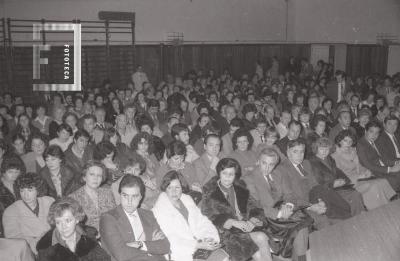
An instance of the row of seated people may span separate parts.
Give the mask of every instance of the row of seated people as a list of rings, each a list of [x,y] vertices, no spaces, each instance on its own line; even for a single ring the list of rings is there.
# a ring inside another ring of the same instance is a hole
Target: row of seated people
[[[314,220],[314,227],[321,228],[326,225],[359,213],[364,210],[364,204],[369,210],[384,204],[396,194],[385,179],[374,179],[372,174],[359,163],[351,143],[356,139],[351,131],[344,130],[336,137],[337,149],[332,156],[342,170],[338,169],[330,156],[331,142],[326,138],[320,137],[313,144],[314,157],[310,159],[311,164],[304,161],[305,143],[298,139],[287,141],[286,153],[278,151],[273,143],[276,141],[277,131],[265,137],[267,143],[258,145],[259,157],[251,151],[252,137],[246,129],[238,129],[234,134],[235,153],[239,151],[238,160],[233,159],[248,185],[252,197],[256,198],[264,209],[264,214],[272,218],[289,218],[293,213],[294,207],[306,208]],[[212,164],[202,164],[210,169],[201,172],[198,164],[205,158],[200,158],[192,164],[185,163],[186,147],[184,143],[178,140],[171,143],[167,150],[167,161],[152,174],[147,173],[146,160],[140,157],[128,157],[122,176],[128,173],[140,176],[145,188],[143,206],[148,209],[153,206],[160,192],[155,192],[162,183],[162,175],[172,170],[180,172],[190,191],[203,192],[203,204],[214,202],[207,195],[211,196],[208,187],[216,182],[216,177],[221,177],[217,167],[220,162],[219,158],[222,141],[218,135],[210,134],[204,140],[205,155]],[[119,194],[120,190],[116,191],[120,186],[122,177],[111,183],[111,188],[99,186],[110,178],[103,165],[97,165],[97,179],[91,180],[92,172],[89,167],[85,168],[83,176],[78,177],[85,181],[85,185],[71,194],[70,197],[77,199],[84,208],[88,224],[100,230],[99,223],[100,215],[116,205],[115,201],[120,201]],[[67,192],[61,193],[67,184],[73,192],[73,183],[78,183],[73,174],[70,182],[62,182],[64,177],[69,177],[63,173],[59,183],[53,175],[46,179],[44,175],[40,175],[41,185],[39,190],[50,196],[59,197],[70,194]],[[47,148],[44,154],[47,170],[61,169],[63,158],[62,148],[52,145]],[[7,168],[9,161],[5,160],[3,173],[9,173],[3,176],[2,183],[7,189],[13,191],[11,182],[21,170],[21,161]],[[112,158],[114,152],[110,143],[103,142],[95,146],[95,151],[102,152],[105,158]],[[304,241],[306,230],[296,236],[294,252],[300,251],[302,257],[307,248]],[[139,155],[139,147],[148,151],[148,134],[142,133],[137,135],[139,141],[135,152]],[[270,188],[270,198],[265,195],[265,188],[257,188],[261,183],[253,180],[259,171]],[[239,163],[248,152],[254,157],[255,164],[251,166]],[[375,139],[381,128],[379,124],[372,122],[367,125],[366,139],[370,129],[376,130]],[[273,160],[273,164],[262,164],[264,155],[269,155]],[[288,176],[289,168],[296,170],[299,176]],[[237,250],[237,246],[230,249],[228,243],[224,241],[228,253],[232,254],[233,249]],[[203,209],[203,213],[221,208],[217,206]],[[397,176],[381,175],[385,178],[396,180]],[[278,207],[274,205],[282,200],[286,203]],[[301,126],[297,123],[292,121],[291,128]],[[84,136],[87,144],[88,135],[74,137],[78,140]],[[314,204],[308,203],[317,197],[319,201]],[[343,153],[347,153],[353,157],[341,157]],[[5,230],[14,226],[5,225]],[[211,221],[215,214],[209,214]],[[202,178],[198,173],[207,174]],[[299,238],[303,238],[303,242],[298,243]],[[274,168],[280,158],[280,164]],[[269,176],[272,171],[277,174]],[[107,147],[112,149],[108,154]],[[252,241],[260,243],[256,238]],[[350,188],[347,184],[355,185]],[[302,163],[305,167],[298,167]],[[233,256],[240,256],[238,252]],[[42,187],[47,182],[47,186]]]

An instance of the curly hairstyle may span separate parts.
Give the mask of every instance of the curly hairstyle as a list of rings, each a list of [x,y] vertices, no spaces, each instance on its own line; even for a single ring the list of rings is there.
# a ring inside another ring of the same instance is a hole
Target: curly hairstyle
[[[69,210],[77,220],[81,221],[85,218],[85,214],[83,209],[81,205],[75,200],[69,197],[64,197],[59,199],[58,199],[50,206],[48,216],[48,223],[53,226],[55,226],[55,219],[62,216],[65,211]]]
[[[248,143],[249,143],[247,149],[248,150],[250,150],[252,147],[254,140],[252,136],[247,129],[241,128],[243,129],[239,129],[233,134],[232,141],[232,145],[234,150],[236,150],[238,148],[237,143],[237,141],[239,138],[244,136],[247,137]]]
[[[160,190],[164,193],[173,180],[178,180],[180,183],[182,187],[182,191],[183,193],[187,193],[190,191],[189,186],[186,180],[183,175],[179,172],[174,170],[170,170],[172,171],[167,172],[162,179],[160,187]]]
[[[16,189],[17,198],[20,198],[20,193],[18,192],[22,189],[29,188],[36,188],[37,192],[38,192],[38,197],[44,195],[39,195],[44,193],[40,193],[40,189],[43,183],[43,181],[39,175],[35,173],[29,172],[27,173],[22,173],[16,180],[14,186]]]
[[[149,149],[152,143],[152,139],[151,135],[146,132],[140,132],[134,136],[130,144],[131,149],[135,151],[138,149],[138,145],[141,141],[143,139],[149,143]]]
[[[238,161],[232,158],[223,158],[218,162],[216,166],[216,171],[219,178],[220,176],[221,172],[226,169],[229,168],[234,168],[235,170],[235,180],[239,180],[241,176],[241,167]]]

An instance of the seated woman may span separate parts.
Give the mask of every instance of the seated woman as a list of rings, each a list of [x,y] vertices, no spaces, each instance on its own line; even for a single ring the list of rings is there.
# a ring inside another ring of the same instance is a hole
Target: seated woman
[[[356,138],[352,132],[348,130],[343,130],[335,137],[336,151],[331,156],[335,161],[338,168],[342,170],[344,174],[348,177],[355,186],[355,189],[362,194],[365,206],[368,210],[373,209],[382,205],[387,204],[396,193],[386,179],[374,179],[362,181],[358,179],[369,178],[374,178],[371,172],[360,164],[356,149],[353,144]]]
[[[39,174],[44,181],[42,190],[45,191],[45,195],[50,196],[54,198],[65,196],[71,193],[80,187],[81,182],[75,174],[69,167],[64,164],[64,160],[65,156],[62,150],[59,146],[55,145],[51,145],[44,151],[44,157],[46,164],[46,166],[40,170]]]
[[[364,205],[361,194],[353,188],[344,185],[351,185],[351,180],[337,167],[335,162],[330,155],[330,151],[332,147],[331,141],[327,138],[320,138],[315,142],[313,144],[313,148],[314,156],[309,160],[313,168],[313,173],[318,183],[328,188],[333,189],[350,205],[351,211],[351,215],[353,216],[358,214],[365,210]]]
[[[47,219],[50,206],[54,201],[53,198],[46,196],[40,197],[39,192],[40,185],[42,181],[36,173],[24,173],[19,176],[15,182],[16,188],[18,191],[21,199],[16,201],[5,210],[3,216],[4,233],[6,238],[19,239],[26,239],[32,250],[36,255],[36,243],[50,228]]]
[[[112,127],[104,130],[104,134],[102,142],[103,141],[107,141],[111,142],[114,146],[116,150],[115,153],[115,162],[117,165],[122,161],[126,160],[131,152],[128,146],[125,144],[121,142],[121,138],[119,133],[115,130],[116,129]]]
[[[57,145],[61,147],[63,151],[64,152],[65,152],[73,141],[73,131],[71,127],[67,124],[63,123],[59,125],[57,129],[57,137],[50,140],[49,145]]]
[[[111,259],[109,255],[100,246],[95,239],[90,234],[86,232],[84,228],[77,224],[84,219],[85,214],[82,208],[77,201],[71,198],[61,198],[54,202],[51,206],[49,211],[48,220],[50,224],[54,228],[50,230],[41,238],[37,244],[38,257],[37,261],[79,261],[83,260],[88,261],[110,261]]]
[[[268,148],[269,149],[274,149],[278,154],[281,160],[285,159],[286,157],[280,150],[278,146],[274,143],[278,140],[279,140],[279,134],[276,128],[272,126],[270,126],[266,128],[265,135],[265,142],[258,145],[255,151],[257,155],[263,150]]]
[[[101,162],[105,167],[106,171],[105,176],[104,183],[110,185],[116,180],[120,178],[123,174],[119,167],[119,166],[115,161],[116,149],[114,145],[110,142],[108,141],[103,141],[95,145],[93,152],[93,160]]]
[[[18,116],[18,123],[14,129],[11,133],[16,133],[20,134],[24,137],[25,143],[25,149],[29,151],[31,147],[31,139],[34,134],[39,134],[40,132],[37,128],[32,125],[30,118],[27,114],[23,113]]]
[[[217,230],[207,217],[203,215],[190,196],[184,193],[188,190],[186,182],[183,177],[179,172],[172,170],[163,177],[161,185],[161,192],[152,210],[157,221],[170,243],[171,251],[171,258],[176,261],[189,261],[193,260],[193,254],[199,249],[213,251],[220,247],[219,240],[219,235]],[[226,258],[228,257],[225,252]]]
[[[43,154],[47,146],[46,145],[46,141],[42,134],[36,134],[32,136],[31,147],[32,151],[22,156],[21,157],[25,165],[27,173],[28,172],[38,173],[42,168],[46,166],[45,161],[43,157]]]
[[[26,154],[26,144],[25,139],[21,134],[17,133],[13,135],[11,139],[11,146],[12,144],[11,152],[21,157]]]
[[[86,164],[85,169],[83,174],[83,178],[85,185],[80,188],[67,196],[74,199],[82,206],[87,217],[86,225],[91,226],[95,228],[99,231],[99,225],[100,215],[105,212],[115,207],[116,205],[110,188],[105,186],[101,187],[100,186],[106,178],[106,170],[103,164],[95,161],[91,161]]]
[[[232,143],[234,151],[228,156],[238,161],[242,169],[243,176],[246,176],[251,173],[254,169],[256,164],[257,154],[251,150],[253,142],[253,138],[251,134],[245,129],[238,129],[234,134],[232,138]]]
[[[159,168],[156,173],[157,186],[160,186],[163,178],[166,173],[173,170],[180,172],[183,176],[187,182],[191,190],[196,190],[194,191],[202,192],[201,187],[194,168],[192,164],[185,162],[186,150],[186,146],[183,142],[179,141],[172,141],[168,146],[166,150],[166,156],[167,160],[165,164],[161,164]]]
[[[13,156],[4,158],[1,164],[0,171],[0,202],[3,207],[6,208],[16,201],[18,195],[18,191],[15,187],[15,182],[18,177],[21,173],[25,171],[25,169],[22,160],[18,157]]]
[[[324,137],[328,137],[327,134],[326,130],[327,126],[327,118],[323,115],[315,115],[311,121],[311,125],[310,125],[313,132],[308,133],[306,137],[306,158],[308,159],[312,157],[314,155],[312,149],[312,144],[319,138]]]
[[[150,146],[151,142],[151,135],[146,132],[141,132],[134,136],[132,140],[130,147],[135,153],[133,154],[135,154],[142,158],[146,163],[146,170],[147,174],[151,177],[154,177],[157,169],[158,169],[159,165],[159,161],[157,159],[154,154],[150,154],[149,151]]]
[[[249,195],[249,191],[245,187],[244,181],[240,180],[241,172],[241,168],[239,164],[235,159],[229,158],[222,158],[216,166],[218,176],[211,179],[203,188],[204,189],[203,200],[201,205],[202,213],[208,217],[217,228],[220,234],[221,242],[225,245],[224,249],[230,256],[232,261],[244,261],[252,258],[256,261],[265,261],[272,260],[267,235],[262,232],[251,232],[255,227],[264,224],[261,220],[265,218],[263,214],[263,210],[259,208],[254,199]]]
[[[154,205],[154,204],[157,199],[160,192],[156,182],[156,177],[150,177],[146,172],[146,164],[141,157],[130,157],[125,163],[121,164],[121,169],[123,169],[124,176],[127,175],[132,175],[137,176],[141,178],[145,186],[145,193],[143,201],[141,203],[141,208],[150,210]],[[120,195],[118,192],[119,185],[121,181],[123,176],[120,178],[111,185],[111,189],[115,200],[117,205],[121,204],[120,203]]]

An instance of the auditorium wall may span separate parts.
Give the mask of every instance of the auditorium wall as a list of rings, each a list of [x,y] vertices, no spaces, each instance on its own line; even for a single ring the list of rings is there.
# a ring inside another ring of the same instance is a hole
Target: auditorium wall
[[[284,41],[286,29],[285,24],[286,18],[285,14],[286,5],[284,0],[266,1],[262,0],[139,0],[45,0],[0,0],[3,4],[3,9],[0,13],[5,17],[20,19],[38,19],[42,18],[60,20],[71,20],[75,18],[83,20],[97,20],[99,11],[103,10],[110,11],[125,11],[136,12],[136,38],[138,43],[160,42],[166,40],[168,32],[183,32],[185,41],[196,41],[213,42],[217,41],[240,42],[249,41],[253,42],[264,41]]]
[[[288,0],[293,2],[293,8],[295,9],[294,30],[296,41],[325,42],[331,43],[335,42],[342,43],[376,43],[376,38],[378,33],[383,33],[395,35],[400,38],[400,0]]]

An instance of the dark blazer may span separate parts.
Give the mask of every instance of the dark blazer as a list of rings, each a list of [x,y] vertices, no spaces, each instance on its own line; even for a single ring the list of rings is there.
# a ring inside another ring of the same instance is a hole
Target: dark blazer
[[[351,126],[355,129],[356,133],[358,139],[362,138],[365,134],[366,131],[364,127],[363,127],[357,122],[358,123],[353,122],[352,121]]]
[[[246,176],[244,179],[250,192],[250,194],[259,204],[263,208],[265,216],[276,219],[280,209],[274,208],[275,203],[283,199],[283,195],[279,193],[279,192],[275,187],[274,181],[270,182],[273,184],[268,183],[261,171],[259,167],[258,167],[253,170],[251,174]]]
[[[68,166],[62,165],[60,170],[61,180],[61,184],[62,196],[66,196],[78,189],[82,185],[77,178],[75,174]],[[45,195],[50,197],[57,198],[57,194],[56,189],[52,180],[50,171],[47,166],[40,170],[39,175],[44,180],[39,190]]]
[[[390,184],[395,191],[400,191],[400,173],[388,173],[388,167],[391,166],[391,162],[381,156],[381,152],[378,153],[373,147],[366,139],[367,138],[363,137],[357,142],[357,152],[361,165],[362,165],[371,171],[374,175],[378,177],[387,179]],[[385,164],[382,167],[379,161],[380,160]]]
[[[286,135],[285,137],[276,142],[276,144],[279,148],[282,154],[286,156],[287,156],[287,147],[289,140],[289,139]]]
[[[252,257],[252,255],[258,251],[258,247],[251,239],[247,233],[236,233],[223,227],[224,223],[229,219],[237,219],[235,211],[223,194],[217,183],[219,177],[216,176],[209,181],[203,188],[203,200],[201,204],[202,213],[209,218],[212,223],[216,226],[220,234],[221,242],[225,245],[225,249],[230,256],[235,257],[235,260],[246,260]],[[256,201],[250,196],[250,192],[245,188],[245,184],[242,180],[238,180],[233,186],[235,190],[237,205],[245,221],[255,216],[261,221],[265,218],[263,209],[259,207]]]
[[[335,80],[328,82],[326,86],[326,93],[327,97],[331,98],[334,102],[335,103],[337,102],[338,98],[338,83],[336,79]],[[351,88],[350,82],[346,80],[345,85],[345,89],[342,95],[346,94]]]
[[[343,179],[347,182],[345,183],[349,183],[351,182],[349,178],[339,169],[336,166],[336,164],[333,158],[329,156],[326,159],[326,163],[325,163],[319,158],[315,156],[313,156],[310,160],[310,162],[313,168],[313,173],[318,183],[325,186],[329,188],[333,188],[334,181],[337,179]]]
[[[54,245],[52,244],[53,238],[53,233],[54,229],[51,229],[41,238],[37,244],[38,256],[38,261],[103,261],[107,261],[111,260],[110,256],[100,246],[94,238],[92,238],[85,234],[82,234],[79,240],[76,245],[75,253],[71,252],[68,248],[58,243]]]
[[[100,219],[100,232],[102,243],[102,247],[111,255],[112,260],[121,261],[129,260],[146,261],[158,261],[165,260],[164,255],[169,253],[170,249],[170,243],[161,230],[152,212],[140,208],[137,210],[141,221],[146,239],[145,243],[148,251],[146,251],[126,246],[126,243],[135,241],[135,236],[130,223],[121,205],[120,205],[115,208],[103,214]]]
[[[380,153],[382,158],[383,158],[387,161],[389,165],[394,165],[398,158],[397,159],[395,148],[388,134],[384,131],[382,131],[375,143]],[[399,151],[400,149],[400,145],[396,136],[397,143],[396,144]]]
[[[93,151],[92,147],[89,143],[84,151],[82,159],[79,158],[73,153],[72,148],[73,144],[71,144],[67,150],[65,152],[65,165],[71,168],[74,173],[76,173],[77,176],[81,176],[84,169],[84,166],[88,161],[93,159]]]

